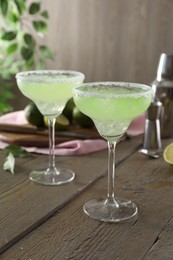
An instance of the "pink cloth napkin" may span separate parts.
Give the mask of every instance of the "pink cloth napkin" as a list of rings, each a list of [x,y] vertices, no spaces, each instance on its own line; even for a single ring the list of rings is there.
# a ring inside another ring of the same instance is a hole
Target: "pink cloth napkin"
[[[102,150],[107,148],[107,142],[101,139],[98,139],[94,140],[74,140],[62,143],[55,146],[55,154],[58,155],[78,155],[85,154]],[[18,124],[19,125],[27,124],[27,122],[24,115],[24,111],[22,110],[23,111],[18,111],[6,114],[0,117],[0,123]],[[143,115],[139,117],[138,117],[134,120],[133,120],[128,129],[127,134],[131,136],[133,136],[141,134],[144,132],[144,126],[145,116]],[[45,154],[49,154],[49,150],[48,148],[28,147],[24,147],[27,151],[36,153]],[[0,141],[0,149],[1,149],[5,148],[8,144],[4,142]]]

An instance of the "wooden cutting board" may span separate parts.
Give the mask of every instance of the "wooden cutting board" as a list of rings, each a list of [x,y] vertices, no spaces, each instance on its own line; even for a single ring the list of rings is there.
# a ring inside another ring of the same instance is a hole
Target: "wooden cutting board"
[[[49,145],[48,133],[46,132],[37,131],[37,129],[35,129],[35,133],[30,134],[30,133],[25,133],[26,127],[23,134],[22,131],[21,126],[16,126],[16,133],[14,130],[13,132],[7,131],[0,131],[0,140],[5,142],[9,144],[16,144],[22,146],[31,147],[35,146],[36,147],[48,147]],[[65,142],[76,139],[96,139],[101,138],[96,129],[95,128],[89,129],[79,128],[75,126],[70,126],[66,131],[60,132],[56,132],[55,140],[55,144],[57,144]],[[31,128],[31,125],[27,127]],[[34,129],[33,126],[32,129]]]

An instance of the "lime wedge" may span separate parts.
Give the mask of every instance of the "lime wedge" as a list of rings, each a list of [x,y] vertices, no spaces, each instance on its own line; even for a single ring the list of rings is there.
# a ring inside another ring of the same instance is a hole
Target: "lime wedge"
[[[66,130],[68,127],[70,123],[68,119],[62,114],[60,115],[56,118],[55,129],[56,130]],[[48,126],[48,118],[46,117],[44,117],[44,123],[47,128]]]
[[[164,160],[168,163],[172,165],[173,165],[173,143],[169,144],[164,150],[163,155]]]
[[[68,117],[66,117],[62,114],[58,116],[56,120],[55,127],[56,130],[66,130],[68,127],[70,123],[68,119],[66,118]]]

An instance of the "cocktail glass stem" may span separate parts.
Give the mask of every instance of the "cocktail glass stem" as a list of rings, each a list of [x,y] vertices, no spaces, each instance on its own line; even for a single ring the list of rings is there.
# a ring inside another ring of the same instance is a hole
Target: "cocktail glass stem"
[[[58,185],[67,183],[73,180],[75,176],[74,172],[72,170],[68,169],[60,169],[56,168],[55,161],[55,152],[54,154],[55,146],[55,126],[56,118],[52,117],[48,117],[49,133],[49,164],[47,169],[43,171],[32,171],[30,175],[30,178],[31,180],[44,185]]]
[[[43,171],[35,171],[31,172],[30,177],[31,180],[41,184],[48,185],[58,185],[62,184],[67,183],[73,180],[75,176],[74,172],[69,169],[60,169],[56,168],[55,161],[55,126],[56,118],[52,117],[48,117],[49,133],[49,164],[47,169]]]
[[[89,216],[96,219],[106,222],[119,222],[125,220],[127,220],[137,215],[138,210],[136,205],[132,202],[129,200],[123,199],[116,196],[116,198],[114,193],[115,165],[115,158],[116,142],[112,142],[108,141],[108,186],[107,195],[106,199],[101,200],[95,199],[89,201],[84,204],[84,212]]]
[[[50,172],[55,172],[55,155],[54,151],[55,147],[55,126],[56,118],[50,118],[52,117],[48,118],[49,134],[49,168],[47,170],[48,174]]]
[[[118,203],[115,198],[114,192],[114,188],[115,170],[115,154],[116,142],[109,142],[108,140],[108,187],[107,198],[105,202],[108,204],[111,204],[116,206],[117,207],[118,207]]]
[[[75,176],[74,172],[69,169],[60,169],[56,168],[55,161],[55,126],[56,118],[52,117],[48,117],[49,135],[49,162],[48,167],[46,170],[42,171],[32,171],[30,175],[30,178],[31,180],[41,184],[48,185],[58,185],[67,183],[73,180]]]

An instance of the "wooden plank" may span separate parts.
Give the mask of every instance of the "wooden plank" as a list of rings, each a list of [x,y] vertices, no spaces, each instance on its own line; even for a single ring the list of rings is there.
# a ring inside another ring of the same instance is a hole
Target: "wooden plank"
[[[77,197],[70,203],[60,210],[44,224],[17,243],[2,255],[2,259],[12,259],[13,255],[20,259],[70,259],[96,259],[100,260],[109,259],[109,260],[120,259],[124,260],[129,259],[143,259],[173,215],[172,199],[173,193],[173,181],[172,168],[164,162],[162,158],[156,160],[148,159],[137,152],[120,164],[117,168],[117,177],[116,188],[118,195],[132,200],[139,206],[139,213],[138,220],[135,219],[130,221],[118,224],[111,224],[99,222],[88,217],[83,213],[82,207],[85,201],[95,197],[103,197],[107,189],[106,178],[103,178],[94,183],[84,191],[81,195]],[[163,260],[166,254],[163,249]],[[119,149],[116,150],[118,155]]]
[[[38,129],[35,127],[30,125],[26,125],[4,124],[0,124],[0,140],[7,143],[12,144],[16,144],[20,146],[29,147],[48,147],[49,145],[49,138],[48,129]],[[57,144],[77,139],[85,140],[86,139],[97,139],[101,138],[98,132],[95,128],[96,127],[90,128],[88,129],[79,127],[71,124],[65,131],[55,131],[55,144]]]
[[[163,229],[160,233],[154,242],[152,246],[144,258],[146,260],[151,260],[155,259],[160,260],[164,259],[167,260],[171,260],[173,257],[173,217],[170,218],[170,219],[165,225]],[[172,207],[172,205],[169,206]]]
[[[1,183],[0,208],[1,212],[0,219],[0,247],[1,253],[10,246],[30,232],[53,215],[80,193],[98,179],[104,175],[107,167],[107,150],[83,156],[73,157],[59,157],[57,160],[62,167],[73,169],[76,174],[76,179],[71,183],[56,187],[38,185],[29,181],[28,176],[29,171],[41,164],[48,166],[43,162],[47,161],[47,156],[38,156],[38,158],[20,163],[18,166],[16,175],[12,176],[9,174],[2,172],[0,174]],[[118,145],[119,151],[117,158],[118,162],[122,161],[134,151],[141,141],[141,137],[135,139],[129,140]]]

